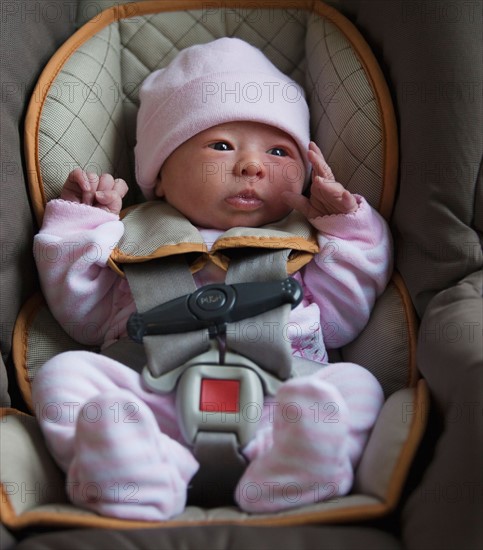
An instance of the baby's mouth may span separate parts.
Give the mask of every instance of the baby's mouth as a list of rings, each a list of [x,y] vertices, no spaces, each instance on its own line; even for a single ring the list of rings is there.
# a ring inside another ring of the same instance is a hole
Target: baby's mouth
[[[242,210],[253,210],[259,208],[263,203],[262,199],[260,199],[256,192],[251,190],[243,190],[235,195],[229,196],[225,200],[229,205]]]

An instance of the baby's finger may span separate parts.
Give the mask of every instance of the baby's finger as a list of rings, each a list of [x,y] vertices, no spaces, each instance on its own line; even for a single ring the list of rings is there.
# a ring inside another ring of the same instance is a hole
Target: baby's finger
[[[73,202],[82,202],[82,195],[84,190],[89,189],[88,183],[84,172],[80,168],[76,168],[76,169],[70,172],[62,188],[60,195],[61,199]]]
[[[356,198],[353,194],[346,190],[345,190],[342,195],[341,199],[345,210],[345,213],[349,213],[357,211],[358,207],[357,199]]]
[[[328,213],[348,213],[357,210],[357,202],[354,196],[342,186],[339,182],[333,181],[329,181],[323,178],[317,176],[311,189],[312,193],[312,199],[319,209]]]
[[[72,171],[69,175],[67,179],[66,185],[69,185],[69,187],[74,187],[74,186],[79,188],[83,191],[89,191],[90,187],[87,175],[81,168],[77,168]]]
[[[309,150],[313,150],[316,153],[323,156],[321,149],[318,146],[314,141],[310,141],[309,146]]]
[[[339,183],[335,181],[329,180],[320,176],[315,176],[313,182],[311,189],[312,196],[318,199],[326,201],[331,201],[333,198],[340,197],[343,191],[344,191],[344,187]]]
[[[99,178],[96,173],[91,172],[87,172],[89,173],[84,173],[87,184],[83,190],[82,197],[82,203],[93,206],[95,198],[95,193],[98,187],[99,182]]]
[[[95,196],[99,208],[115,214],[119,213],[122,207],[122,199],[119,194],[115,191],[111,190],[105,191],[96,191]]]
[[[328,165],[323,157],[316,156],[309,152],[309,160],[312,164],[313,168],[313,175],[316,176],[322,177],[326,179],[335,181],[335,178],[331,169],[329,165]]]
[[[97,190],[100,191],[110,191],[114,188],[115,182],[115,181],[112,175],[107,173],[105,173],[100,176],[99,180],[99,184]]]
[[[310,217],[311,208],[310,201],[304,196],[298,193],[288,191],[282,192],[282,199],[285,203],[293,209],[298,211],[306,217]]]
[[[113,190],[117,192],[121,198],[125,198],[124,197],[127,193],[129,189],[127,184],[124,179],[118,178],[114,180],[114,185]]]
[[[322,153],[318,147],[315,143],[311,142],[308,153],[308,157],[313,167],[313,172],[314,176],[320,176],[330,180],[335,180],[334,176],[330,167],[327,163]]]

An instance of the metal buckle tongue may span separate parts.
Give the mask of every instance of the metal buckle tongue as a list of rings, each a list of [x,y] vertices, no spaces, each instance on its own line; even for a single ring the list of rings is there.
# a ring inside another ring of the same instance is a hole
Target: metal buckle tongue
[[[225,333],[227,324],[258,315],[288,303],[294,308],[301,302],[303,295],[302,286],[293,278],[289,277],[280,281],[248,283],[239,283],[231,285],[221,284],[213,284],[204,286],[190,294],[177,298],[143,313],[135,313],[130,316],[127,325],[128,334],[134,341],[141,343],[144,336],[174,334],[204,329],[208,329],[211,337]]]

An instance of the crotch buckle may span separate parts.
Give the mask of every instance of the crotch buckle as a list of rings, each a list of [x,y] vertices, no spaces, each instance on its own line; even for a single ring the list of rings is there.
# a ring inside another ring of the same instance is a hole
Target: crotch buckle
[[[187,443],[193,446],[199,432],[230,432],[235,434],[239,445],[243,448],[253,437],[262,414],[263,406],[263,390],[261,382],[257,374],[248,368],[234,365],[215,365],[201,364],[190,368],[181,376],[176,396],[176,405],[182,433]]]

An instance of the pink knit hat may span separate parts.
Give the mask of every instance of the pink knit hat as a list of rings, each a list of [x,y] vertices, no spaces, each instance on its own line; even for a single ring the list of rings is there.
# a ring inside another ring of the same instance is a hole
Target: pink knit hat
[[[310,170],[306,152],[310,140],[309,121],[309,112],[303,91],[300,86],[277,69],[260,50],[239,39],[233,38],[222,38],[206,44],[196,45],[182,50],[167,67],[153,72],[144,82],[140,91],[140,105],[137,121],[137,143],[135,149],[137,182],[148,200],[154,198],[154,187],[161,167],[169,155],[184,142],[198,133],[216,125],[239,120],[259,122],[274,126],[286,132],[295,140],[305,161],[307,174]]]

